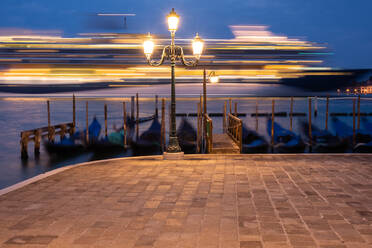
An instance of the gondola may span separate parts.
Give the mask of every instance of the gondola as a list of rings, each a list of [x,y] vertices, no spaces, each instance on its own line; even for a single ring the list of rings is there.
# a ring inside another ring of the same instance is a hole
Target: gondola
[[[300,136],[295,134],[294,132],[288,130],[281,127],[278,123],[274,122],[274,140],[275,144],[273,148],[274,148],[274,152],[283,153],[300,153],[304,152],[305,146],[305,145]],[[272,120],[269,118],[267,122],[267,131],[270,137],[271,137]]]
[[[334,117],[332,119],[332,124],[333,128],[335,131],[336,135],[342,139],[347,139],[352,142],[353,136],[353,128],[338,119],[339,118]],[[372,132],[365,129],[358,129],[360,130],[356,130],[355,135],[356,143],[367,143],[371,141],[372,141]]]
[[[152,123],[148,130],[147,130],[140,135],[140,137],[132,142],[133,155],[148,155],[161,154],[161,146],[160,142],[161,136],[161,126],[158,120],[158,118],[155,118]]]
[[[365,117],[360,120],[362,120],[361,122],[363,126],[366,131],[372,133],[372,122],[368,121],[369,120]]]
[[[44,145],[47,152],[52,155],[65,156],[72,156],[80,154],[88,150],[86,148],[87,144],[85,143],[86,132],[85,130],[82,132],[78,131],[69,137],[65,137],[58,142],[43,141]],[[89,134],[89,143],[97,141],[101,130],[101,126],[95,116],[88,128]]]
[[[335,131],[336,135],[349,144],[350,147],[352,147],[353,152],[360,153],[372,152],[372,132],[367,129],[362,129],[356,130],[355,135],[355,147],[353,144],[353,128],[338,119],[338,118],[334,117],[333,119],[332,117],[332,124],[333,128]],[[365,123],[364,126],[366,126]]]
[[[311,143],[311,151],[321,153],[341,153],[346,151],[348,147],[348,143],[344,140],[342,140],[337,136],[333,135],[332,133],[327,130],[322,130],[320,129],[316,126],[312,124],[311,127],[311,136],[312,134]],[[304,134],[307,138],[309,144],[310,144],[309,129],[309,125],[307,122],[303,121],[301,124],[302,130]]]
[[[244,124],[243,123],[242,130],[242,152],[245,153],[267,153],[269,145],[268,144],[264,137],[260,135],[256,132],[250,129]]]
[[[89,150],[95,153],[95,155],[112,155],[120,153],[126,151],[127,147],[125,146],[124,145],[124,130],[123,128],[117,129],[114,125],[114,131],[109,134],[105,137],[96,139],[95,140],[91,140],[88,146],[88,150]],[[133,134],[134,126],[130,119],[127,119],[127,127],[126,144],[130,144],[131,143]]]
[[[60,155],[67,156],[71,156],[80,154],[84,152],[85,150],[85,146],[81,143],[79,139],[75,139],[74,137],[66,137],[62,139],[60,140],[62,141],[56,142],[44,141],[44,146],[48,154],[60,156]]]
[[[188,154],[195,153],[196,153],[196,149],[197,145],[196,141],[197,139],[197,133],[192,124],[188,122],[186,118],[183,118],[177,130],[177,135],[179,143],[180,146],[183,152]]]

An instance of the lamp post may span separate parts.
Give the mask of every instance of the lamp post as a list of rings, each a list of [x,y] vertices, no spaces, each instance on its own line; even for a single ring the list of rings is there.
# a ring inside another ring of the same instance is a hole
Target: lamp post
[[[216,75],[215,71],[211,71],[207,77],[207,72],[205,68],[204,67],[203,74],[203,111],[205,115],[207,113],[206,98],[207,98],[206,87],[207,79],[211,84],[215,84],[219,82],[219,77],[217,76]]]
[[[181,61],[183,65],[188,66],[196,66],[200,59],[204,44],[201,38],[200,38],[197,33],[192,43],[193,53],[195,60],[187,60],[184,55],[183,48],[180,46],[175,45],[175,33],[178,27],[179,17],[172,7],[172,10],[167,17],[168,25],[168,29],[171,34],[171,44],[164,47],[162,53],[162,55],[159,61],[155,61],[151,59],[151,57],[155,45],[149,33],[147,38],[143,44],[144,51],[148,64],[152,66],[159,66],[163,64],[166,59],[170,61],[171,69],[171,121],[169,137],[169,144],[167,150],[168,153],[174,153],[181,152],[176,133],[176,123],[175,112],[176,108],[175,93],[175,69],[176,61]]]
[[[207,72],[205,68],[204,67],[203,74],[203,120],[207,111],[207,94],[206,89],[207,79],[211,84],[215,84],[219,82],[219,78],[220,77],[216,76],[215,71],[211,71],[207,76]],[[207,122],[203,121],[203,133],[204,133],[203,137],[205,138],[206,132],[206,123]]]

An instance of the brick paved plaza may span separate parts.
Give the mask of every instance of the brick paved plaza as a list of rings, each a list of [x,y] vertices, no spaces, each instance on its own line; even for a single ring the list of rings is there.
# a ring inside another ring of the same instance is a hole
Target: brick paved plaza
[[[137,159],[120,159],[78,166],[43,179],[0,197],[0,247],[141,247],[178,248],[182,247],[199,248],[223,248],[290,247],[372,247],[372,156],[364,155],[239,155],[229,156],[191,155],[180,161],[165,161],[159,156]]]

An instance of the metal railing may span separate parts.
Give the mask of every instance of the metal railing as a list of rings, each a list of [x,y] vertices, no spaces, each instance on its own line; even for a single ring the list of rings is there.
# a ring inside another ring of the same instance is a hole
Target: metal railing
[[[242,120],[235,116],[230,113],[228,115],[228,120],[227,133],[231,138],[239,147],[240,151],[242,151]]]
[[[209,114],[204,114],[205,126],[205,130],[206,148],[206,152],[209,153],[212,151],[213,143],[213,124],[212,119],[207,115]]]

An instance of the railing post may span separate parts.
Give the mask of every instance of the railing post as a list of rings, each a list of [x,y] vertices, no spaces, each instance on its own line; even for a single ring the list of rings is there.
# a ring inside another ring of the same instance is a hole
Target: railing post
[[[229,112],[231,115],[232,111],[232,100],[233,99],[229,98]]]
[[[226,133],[226,106],[227,108],[226,104],[227,105],[226,101],[224,101],[223,116],[223,124],[222,122],[223,126],[223,133]]]
[[[240,120],[239,125],[240,123],[239,128],[239,139],[240,153],[242,153],[242,120]]]

